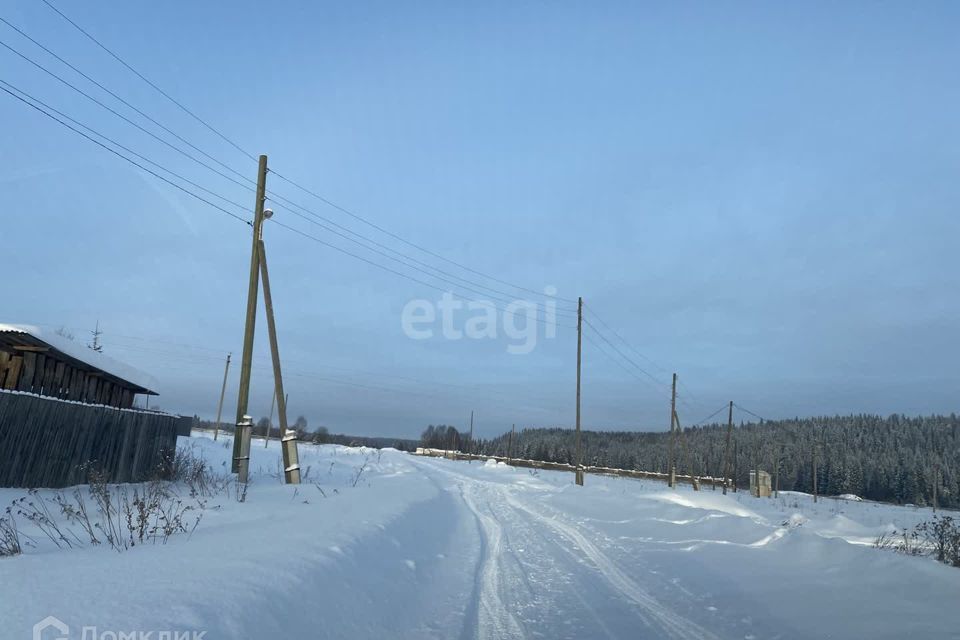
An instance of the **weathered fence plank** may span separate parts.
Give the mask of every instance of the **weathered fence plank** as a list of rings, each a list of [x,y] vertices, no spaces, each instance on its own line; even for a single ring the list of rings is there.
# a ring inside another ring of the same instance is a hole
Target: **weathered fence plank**
[[[150,478],[161,468],[165,454],[175,450],[179,417],[172,415],[82,404],[33,395],[0,391],[0,487],[63,487],[86,482],[86,466],[101,471],[113,482],[135,482]]]

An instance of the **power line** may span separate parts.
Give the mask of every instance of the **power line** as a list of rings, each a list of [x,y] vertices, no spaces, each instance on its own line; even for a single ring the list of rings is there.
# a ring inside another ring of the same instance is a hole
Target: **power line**
[[[485,292],[436,274],[431,271],[418,266],[419,262],[414,260],[417,264],[411,264],[378,249],[370,247],[357,240],[326,225],[291,209],[286,209],[291,213],[338,236],[367,250],[422,273],[428,276],[483,296],[488,296],[502,303],[511,304],[512,300]],[[484,289],[490,289],[480,284],[460,278],[452,274],[447,274],[451,277]],[[570,317],[570,311],[554,309],[553,314]],[[548,304],[528,301],[532,304],[537,305]],[[436,270],[445,275],[447,272]],[[544,308],[544,314],[550,311]],[[502,292],[497,292],[505,295],[509,295]],[[541,306],[535,306],[539,310]]]
[[[443,394],[468,394],[475,399],[478,389],[474,387],[420,379],[397,375],[377,373],[340,367],[323,366],[324,369],[332,369],[355,373],[372,373],[383,378],[391,378],[416,383],[421,386],[417,389],[383,386],[375,382],[362,382],[341,378],[335,378],[313,371],[297,369],[296,364],[308,364],[304,361],[292,360],[287,363],[295,366],[284,370],[284,375],[307,379],[313,379],[348,386],[426,397],[450,399],[457,396]],[[163,365],[165,369],[180,368],[187,363],[196,366],[215,365],[219,368],[223,362],[222,356],[215,356],[202,353],[186,353],[154,348],[150,346],[119,344],[113,341],[117,338],[118,334],[109,334],[112,338],[107,348],[140,355],[148,355],[156,359],[164,360]],[[267,363],[268,359],[257,357],[253,366],[253,370],[264,373],[272,373],[272,366]],[[502,397],[493,391],[479,390],[481,394],[496,397],[499,401]],[[441,389],[432,389],[420,390],[424,387],[451,387],[449,391]],[[171,367],[170,362],[178,363],[180,367]],[[557,409],[539,408],[543,411],[555,411]],[[144,338],[143,341],[148,343],[152,340]],[[158,341],[158,344],[173,344]],[[548,405],[552,400],[543,400]],[[198,349],[207,349],[203,347],[194,347]]]
[[[639,357],[645,360],[662,373],[670,373],[653,360],[639,351],[629,342],[600,317],[598,313],[591,306],[589,307],[585,302],[584,306],[588,308],[588,312],[599,322],[625,345],[630,350]],[[682,379],[678,379],[679,386],[684,389],[693,401],[698,402],[693,393],[687,388]],[[665,386],[669,386],[665,383],[659,383]]]
[[[569,303],[576,303],[576,300],[546,293],[508,282],[449,259],[422,246],[408,240],[376,224],[340,205],[280,174],[274,170],[269,170],[273,175],[333,208],[392,238],[435,258],[477,275],[481,276],[497,283],[536,295]]]
[[[434,270],[466,283],[508,296],[509,294],[460,277],[413,258],[355,232],[297,204],[278,194],[271,193],[274,199],[287,203],[287,210],[296,215],[366,249],[431,276],[481,295],[492,295],[452,281],[400,260],[363,244],[359,241],[307,217],[297,211],[293,207],[300,209],[351,234],[418,264],[422,264]],[[184,156],[230,181],[250,191],[254,191],[254,188],[234,179],[151,132],[82,90],[34,60],[0,40],[0,44],[23,59],[106,110]],[[0,16],[0,21],[4,22],[85,78],[118,100],[200,153],[244,179],[254,182],[208,154],[149,116],[23,32]],[[233,204],[237,204],[192,182],[195,186]],[[570,315],[571,311],[561,309],[553,311],[560,315]],[[509,304],[512,300],[496,297],[499,301]],[[155,163],[135,154],[151,164]]]
[[[86,98],[161,143],[200,165],[233,183],[250,191],[255,191],[255,188],[243,183],[202,161],[179,147],[160,137],[76,86],[8,44],[0,40],[0,45],[7,49],[16,55]],[[255,184],[255,181],[247,180]]]
[[[373,245],[416,264],[427,268],[449,277],[508,298],[501,301],[510,303],[511,294],[462,277],[415,258],[348,228],[299,204],[293,202],[272,192],[267,191],[267,197],[275,201],[280,201],[287,204],[286,209],[295,215],[304,218],[297,210],[323,221],[351,235],[361,239]],[[561,308],[555,310],[558,314],[572,316],[577,312],[572,309]],[[322,227],[355,243],[357,242],[317,222],[308,219],[307,221]],[[535,302],[534,304],[544,305],[547,303]],[[363,247],[373,251],[369,247]]]
[[[487,294],[435,275],[433,271],[493,292],[509,296],[505,292],[460,277],[398,251],[356,232],[287,199],[279,194],[270,193],[274,199],[284,202],[368,242],[432,270],[426,271],[361,243],[320,223],[309,219],[290,208],[290,212],[366,249],[437,279],[482,295]],[[399,236],[275,171],[271,172],[280,179],[347,215],[396,240],[445,262],[503,285],[550,299],[571,302],[575,300],[527,288],[495,277],[454,261]],[[0,17],[3,22],[62,63],[135,112],[205,157],[253,185],[254,181],[215,158],[156,120],[6,20]],[[250,159],[256,161],[256,157],[241,147],[160,88],[63,13],[47,0],[43,0],[46,5],[89,39],[166,98]],[[123,120],[162,143],[224,178],[252,192],[253,188],[226,175],[144,128],[5,43],[0,42],[4,47]],[[65,123],[48,112],[4,89],[9,94],[75,132],[154,176],[234,218],[248,222],[173,182],[159,175]],[[242,209],[246,208],[169,170],[27,94],[22,94],[123,150],[195,187]],[[442,291],[443,289],[352,253],[281,223],[277,222],[281,226],[348,255],[411,280]],[[664,384],[626,355],[587,320],[588,326],[624,359],[657,384]],[[595,313],[591,311],[595,318],[632,351],[662,371],[661,367],[638,351]],[[570,311],[561,309],[556,312],[562,315]],[[19,92],[24,93],[7,83],[3,83]]]
[[[735,407],[748,414],[764,422],[769,422],[771,421],[741,406],[735,403],[734,402],[734,407]]]
[[[583,322],[589,327],[624,359],[649,378],[654,382],[662,386],[666,386],[661,381],[640,366],[633,360],[627,356],[615,345],[608,339],[588,320],[584,318]]]
[[[645,360],[662,373],[670,373],[654,361],[639,351],[599,316],[596,311],[593,310],[592,306],[585,302],[584,306],[594,317],[600,323],[639,357]]]
[[[167,146],[177,151],[186,157],[236,184],[253,192],[254,189],[234,179],[220,171],[198,159],[185,151],[156,135],[135,122],[126,117],[94,97],[88,94],[60,76],[38,63],[1,40],[0,39],[0,44],[15,54],[59,81],[68,87],[77,92],[101,107],[107,110],[116,116],[122,119],[153,138]],[[425,273],[430,276],[447,282],[481,295],[489,295],[476,290],[453,282],[444,278],[425,271],[411,265],[405,265]],[[381,254],[388,258],[396,261],[397,259],[375,250],[368,247],[364,247],[367,249]],[[345,253],[354,257],[362,259],[361,257],[349,252],[343,251]],[[338,235],[354,242],[358,242],[346,236],[338,233]],[[303,215],[291,210],[291,212],[301,217],[305,217]],[[372,264],[379,264],[372,261],[364,259],[366,261]],[[331,247],[335,247],[335,245],[324,243]],[[329,231],[334,231],[328,227],[324,227]],[[318,239],[311,236],[312,239],[322,242]],[[62,124],[66,124],[61,121],[56,120]],[[151,164],[155,164],[151,160]],[[217,197],[223,198],[218,195]],[[558,313],[562,313],[559,310]],[[315,222],[314,222],[316,224],[320,224]],[[88,128],[84,125],[85,128]]]
[[[638,370],[655,383],[663,387],[667,386],[647,371],[638,365],[631,359],[627,356],[588,320],[584,317],[583,322],[592,329],[595,333],[600,338],[625,360],[635,367]],[[604,351],[605,354],[630,373],[639,380],[649,383],[647,380],[636,375],[633,371],[626,369],[624,365]],[[677,401],[689,409],[693,410],[693,407],[683,397],[678,394]],[[583,337],[588,337],[585,333]],[[598,343],[592,342],[596,345]]]
[[[275,219],[271,218],[270,222],[287,230],[335,250],[343,254],[407,279],[439,291],[444,292],[448,290],[433,284],[409,275],[349,251]],[[560,327],[575,329],[570,325],[560,325],[558,322],[550,323],[536,315],[533,319],[538,322],[548,325],[555,324]],[[494,308],[502,312],[506,311],[490,301],[484,301],[473,299],[469,299],[475,302],[488,302]]]
[[[176,358],[184,358],[196,360],[208,360],[212,362],[222,363],[224,354],[232,350],[145,337],[104,332],[105,339],[109,342],[109,347],[124,350],[129,350]],[[434,385],[475,392],[474,387],[405,376],[352,368],[322,365],[322,368],[347,372],[355,374],[370,374],[427,385]],[[78,327],[66,327],[60,324],[48,324],[40,326],[63,328],[78,332],[85,330]],[[289,364],[306,364],[308,361],[287,358],[283,360]],[[253,360],[271,364],[268,357],[255,356]],[[149,346],[137,344],[123,344],[123,340],[144,343]],[[206,352],[191,354],[189,352]],[[122,340],[118,344],[115,340]]]
[[[440,397],[435,394],[407,389],[401,389],[357,382],[326,376],[308,371],[300,371],[293,369],[284,369],[284,376],[289,376],[313,379],[331,383],[368,389],[429,397]],[[137,346],[114,345],[113,348],[134,353],[146,354],[156,357],[168,358],[175,361],[184,362],[222,364],[222,359],[217,357],[201,355],[186,355],[154,350]],[[252,366],[253,370],[273,374],[272,366],[261,364]]]
[[[222,355],[231,351],[227,349],[218,349],[179,342],[173,342],[156,339],[130,336],[106,332],[105,337],[110,340],[113,347],[123,349],[146,349],[140,345],[123,344],[123,341],[140,342],[166,350],[156,352],[173,356],[182,355],[177,353],[177,349],[188,352],[196,351],[209,353],[198,353],[193,357],[210,359],[222,363]],[[370,374],[427,385],[436,385],[473,392],[476,390],[472,387],[445,382],[427,380],[413,377],[366,370],[321,364],[322,368],[358,374]],[[307,361],[293,358],[284,358],[285,363],[294,365],[307,363]],[[266,357],[254,356],[254,360],[270,364],[270,360]],[[80,330],[72,326],[71,329]],[[115,343],[119,339],[121,343]]]
[[[392,238],[435,258],[482,277],[506,286],[549,299],[575,304],[576,300],[555,295],[521,286],[495,277],[452,260],[408,240],[376,224],[340,205],[309,189],[280,173],[270,170],[275,176],[333,208]],[[118,54],[109,48],[61,11],[48,0],[42,0],[46,5],[86,37],[168,100],[253,161],[257,161],[256,157],[193,112],[129,64]],[[8,22],[4,21],[10,26],[78,73],[158,126],[206,157],[252,184],[253,181],[200,149],[126,101]],[[470,282],[408,256],[404,256],[411,260],[466,282]],[[267,193],[276,199],[308,211],[306,208],[291,202],[279,194]],[[374,240],[348,230],[347,231],[378,245]],[[319,214],[310,211],[312,215],[322,218]],[[220,176],[231,179],[220,172],[216,171]],[[200,163],[207,168],[213,170],[208,164]],[[489,287],[473,283],[477,286],[488,289]]]
[[[21,97],[5,87],[0,87],[0,89],[14,98],[39,112],[77,134],[153,176],[223,213],[250,226],[251,222],[215,204],[180,185],[166,178],[128,157],[111,148],[60,119],[51,113]]]
[[[588,335],[584,333],[583,338],[595,347],[608,358],[630,375],[639,381],[644,383],[650,385],[649,381],[639,376],[635,372],[613,356],[598,342],[594,340]],[[652,386],[659,392],[662,392],[662,390]],[[599,334],[596,334],[602,338],[603,336]]]
[[[720,413],[724,410],[728,408],[728,404],[725,404],[716,411],[705,418],[691,425],[691,427],[695,427],[700,425],[706,422]]]
[[[62,12],[48,0],[42,0],[45,4],[90,40],[142,80],[198,122],[232,146],[250,159],[256,162],[257,158],[197,115],[139,72],[118,55],[81,27]]]
[[[99,132],[26,92],[0,78],[0,83],[41,106],[108,142],[147,163],[206,193],[245,211],[245,206],[221,195],[171,170],[125,146],[109,137]]]
[[[1,21],[38,47],[108,94],[152,123],[202,155],[241,178],[248,179],[244,175],[212,156],[153,118],[63,58],[13,24],[0,16]]]

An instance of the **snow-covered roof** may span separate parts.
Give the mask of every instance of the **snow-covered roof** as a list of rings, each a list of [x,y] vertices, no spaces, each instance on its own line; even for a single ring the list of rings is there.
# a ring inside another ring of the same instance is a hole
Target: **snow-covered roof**
[[[74,359],[129,383],[142,388],[154,395],[158,394],[158,384],[155,378],[135,368],[93,350],[82,344],[51,331],[46,331],[32,325],[20,324],[8,324],[0,323],[0,333],[10,333],[25,334]]]

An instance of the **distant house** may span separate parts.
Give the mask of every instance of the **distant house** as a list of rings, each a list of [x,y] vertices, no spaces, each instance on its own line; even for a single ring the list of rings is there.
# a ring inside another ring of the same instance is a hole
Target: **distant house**
[[[0,389],[20,391],[49,397],[120,408],[132,408],[136,395],[158,395],[157,384],[153,378],[79,343],[53,332],[44,331],[30,325],[0,324]]]

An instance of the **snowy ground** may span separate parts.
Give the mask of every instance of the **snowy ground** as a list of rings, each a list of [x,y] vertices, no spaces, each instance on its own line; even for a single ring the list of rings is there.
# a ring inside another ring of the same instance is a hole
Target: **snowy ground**
[[[309,470],[308,481],[296,489],[280,484],[277,443],[253,442],[253,480],[245,504],[225,495],[210,499],[200,524],[191,536],[176,535],[164,546],[139,546],[120,554],[102,546],[60,550],[21,522],[21,529],[38,539],[22,556],[0,559],[0,638],[31,638],[33,624],[52,614],[70,626],[70,638],[81,638],[83,627],[96,627],[98,633],[205,631],[205,638],[719,638],[960,638],[960,571],[923,559],[870,548],[878,534],[931,518],[929,510],[833,500],[813,504],[809,496],[789,493],[775,500],[682,487],[673,492],[660,483],[587,476],[585,488],[572,485],[572,475],[412,456],[393,451],[300,445],[301,467]],[[227,465],[231,442],[200,436],[179,441],[217,466]],[[4,507],[25,492],[3,488],[0,503]]]

